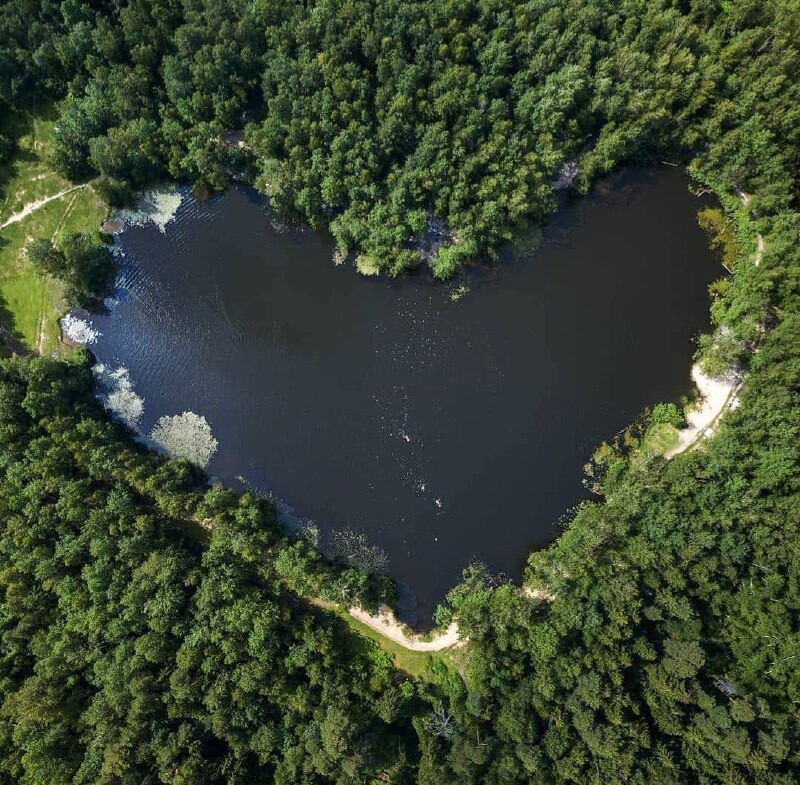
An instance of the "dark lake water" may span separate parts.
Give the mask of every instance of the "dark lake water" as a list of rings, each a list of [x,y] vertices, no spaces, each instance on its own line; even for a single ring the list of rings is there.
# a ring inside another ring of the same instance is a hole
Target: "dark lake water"
[[[256,487],[270,490],[324,530],[351,528],[387,553],[392,574],[416,592],[423,621],[472,559],[518,578],[527,553],[555,539],[563,513],[583,497],[582,467],[596,445],[626,426],[645,406],[689,394],[693,337],[708,326],[707,284],[722,272],[695,221],[700,202],[688,193],[686,178],[675,169],[626,173],[603,184],[588,199],[558,211],[544,231],[545,244],[533,254],[508,253],[502,265],[472,276],[468,294],[456,300],[456,284],[435,285],[418,278],[390,281],[360,277],[351,265],[334,266],[330,241],[312,232],[276,231],[253,192],[239,188],[204,204],[187,198],[164,233],[154,226],[129,228],[116,238],[126,255],[118,306],[92,322],[102,334],[92,348],[101,362],[127,367],[136,392],[144,398],[143,432],[161,416],[190,410],[206,416],[220,445],[208,472],[236,487],[239,475]]]

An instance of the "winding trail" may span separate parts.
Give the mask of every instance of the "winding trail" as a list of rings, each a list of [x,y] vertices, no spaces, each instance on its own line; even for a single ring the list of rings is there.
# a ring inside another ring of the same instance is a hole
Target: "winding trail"
[[[348,607],[348,613],[354,618],[393,642],[411,651],[426,652],[438,652],[465,645],[468,639],[460,635],[457,622],[452,622],[445,631],[441,632],[429,639],[423,639],[418,635],[409,632],[407,627],[398,621],[394,613],[388,608],[384,607],[376,614],[371,614],[356,606]],[[556,595],[545,589],[524,586],[518,589],[522,595],[537,602],[553,602]]]
[[[85,183],[80,185],[70,187],[55,194],[36,200],[25,205],[20,211],[9,216],[0,226],[0,230],[5,228],[24,219],[47,204],[73,192],[86,187],[89,184]]]

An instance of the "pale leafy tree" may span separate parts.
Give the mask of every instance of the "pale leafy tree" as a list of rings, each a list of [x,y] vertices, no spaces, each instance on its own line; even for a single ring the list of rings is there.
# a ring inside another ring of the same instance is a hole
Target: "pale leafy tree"
[[[575,161],[569,161],[564,163],[560,171],[559,176],[554,186],[558,190],[563,190],[569,188],[578,176],[579,172],[579,164]]]
[[[116,217],[126,226],[144,226],[150,223],[156,225],[161,232],[165,234],[167,224],[173,221],[183,201],[183,196],[175,186],[167,188],[152,189],[143,194],[138,203],[135,210],[126,209],[119,212]]]
[[[95,342],[100,335],[99,331],[93,328],[88,321],[72,314],[67,314],[62,318],[60,322],[63,334],[74,342],[80,344],[87,345]]]
[[[428,714],[426,721],[426,729],[431,735],[449,740],[453,738],[456,734],[455,722],[451,714],[446,711],[443,704],[440,703],[436,709]]]
[[[212,433],[210,425],[206,418],[193,412],[188,411],[176,416],[164,416],[159,419],[150,434],[150,439],[156,447],[174,457],[183,458],[203,468],[209,464],[218,446],[218,442]]]
[[[107,411],[114,417],[132,428],[136,428],[144,410],[144,400],[134,390],[130,377],[129,370],[123,366],[113,369],[99,362],[92,369],[99,389],[100,399]]]
[[[130,388],[121,388],[110,392],[107,396],[105,404],[107,409],[121,420],[132,428],[135,428],[143,413],[143,399],[139,396]]]
[[[713,681],[714,686],[730,699],[737,697],[738,693],[733,683],[726,679],[714,676]]]

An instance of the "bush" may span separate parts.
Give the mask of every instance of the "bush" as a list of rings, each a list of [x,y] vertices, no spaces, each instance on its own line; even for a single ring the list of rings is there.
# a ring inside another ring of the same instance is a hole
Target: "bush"
[[[685,419],[683,413],[675,404],[669,403],[662,403],[653,407],[651,418],[651,425],[664,424],[668,424],[681,429],[685,424]]]
[[[27,248],[28,257],[34,265],[42,271],[61,280],[66,286],[65,296],[69,301],[81,306],[87,305],[98,299],[107,285],[113,268],[112,256],[98,231],[91,234],[71,233],[64,235],[56,246],[49,239],[41,238],[32,241]]]

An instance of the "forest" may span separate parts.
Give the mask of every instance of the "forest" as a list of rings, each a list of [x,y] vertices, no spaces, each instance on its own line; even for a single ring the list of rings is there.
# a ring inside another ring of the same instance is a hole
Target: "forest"
[[[328,224],[342,252],[359,254],[379,269],[395,273],[428,259],[436,275],[447,277],[463,262],[492,252],[526,222],[539,220],[555,206],[558,182],[567,163],[573,164],[572,189],[586,191],[596,177],[629,160],[692,160],[700,180],[737,185],[775,208],[796,185],[798,126],[795,42],[797,26],[795,3],[577,0],[521,3],[482,2],[328,2],[218,1],[81,3],[6,2],[0,17],[0,96],[9,107],[58,102],[54,167],[73,180],[94,177],[111,202],[126,201],[143,183],[170,177],[204,188],[220,188],[241,175],[265,192],[278,210],[314,225]],[[243,131],[243,145],[228,143]]]
[[[479,785],[538,783],[797,783],[800,778],[800,128],[800,7],[790,0],[556,0],[451,2],[214,0],[11,0],[0,6],[0,161],[19,156],[15,117],[47,113],[56,120],[51,166],[74,182],[90,181],[111,205],[126,204],[146,184],[172,179],[213,191],[239,179],[254,183],[287,218],[329,227],[342,253],[392,275],[425,262],[443,279],[474,258],[489,257],[519,229],[554,210],[561,188],[586,193],[598,177],[626,163],[667,161],[687,166],[697,189],[715,192],[722,208],[702,218],[731,271],[710,289],[713,330],[699,339],[698,356],[706,368],[744,373],[740,404],[705,445],[670,459],[633,460],[636,439],[606,445],[592,465],[595,500],[582,504],[552,547],[530,554],[524,583],[542,590],[531,594],[473,564],[436,614],[442,625],[454,617],[468,642],[460,671],[433,668],[427,679],[414,679],[306,597],[374,606],[392,595],[384,580],[325,560],[308,545],[288,542],[268,501],[211,486],[188,464],[148,454],[93,401],[90,358],[9,357],[0,371],[0,783],[401,783]],[[32,259],[86,300],[108,270],[95,236],[86,233],[59,244],[37,237]],[[765,248],[754,263],[757,233]]]

